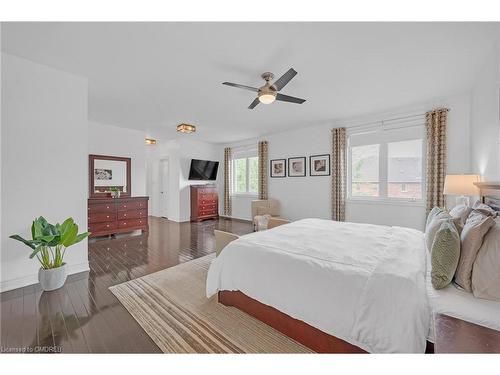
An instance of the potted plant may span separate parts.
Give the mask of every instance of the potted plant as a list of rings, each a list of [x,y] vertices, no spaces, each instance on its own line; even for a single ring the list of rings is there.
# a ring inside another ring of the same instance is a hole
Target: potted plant
[[[68,218],[61,224],[58,223],[54,225],[48,223],[44,217],[41,216],[33,221],[31,228],[32,240],[25,239],[19,235],[11,235],[10,238],[17,240],[28,246],[33,250],[29,259],[36,257],[41,265],[38,275],[39,281],[43,290],[48,291],[54,290],[63,286],[66,280],[67,275],[66,270],[66,264],[63,260],[67,248],[79,242],[88,237],[90,233],[86,232],[78,234],[78,225],[74,222],[73,218]]]
[[[117,188],[119,187],[111,187],[107,190],[110,192],[112,198],[120,198],[121,191]]]

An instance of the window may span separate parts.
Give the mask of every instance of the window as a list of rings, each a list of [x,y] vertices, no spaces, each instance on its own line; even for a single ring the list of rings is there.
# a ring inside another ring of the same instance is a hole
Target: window
[[[379,196],[379,147],[378,143],[373,145],[369,145],[352,147],[351,152],[352,189],[352,196],[356,196],[360,197],[364,196],[377,197]]]
[[[422,199],[422,139],[388,143],[388,197],[397,198]]]
[[[233,194],[243,194],[256,195],[258,192],[258,158],[256,149],[252,148],[253,149],[238,149],[234,151],[233,158],[233,172],[232,174]]]
[[[389,130],[381,130],[349,135],[348,167],[349,197],[353,199],[387,200],[402,200],[421,201],[423,197],[424,184],[422,171],[423,167],[424,144],[423,140],[424,134],[424,126],[397,128]]]

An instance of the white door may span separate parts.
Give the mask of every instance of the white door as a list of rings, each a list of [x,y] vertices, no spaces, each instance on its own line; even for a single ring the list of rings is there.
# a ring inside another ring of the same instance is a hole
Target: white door
[[[168,201],[167,197],[168,191],[167,192],[168,186],[168,159],[161,159],[160,162],[159,172],[160,174],[159,178],[160,184],[160,205],[159,203],[160,211],[160,216],[167,218]]]

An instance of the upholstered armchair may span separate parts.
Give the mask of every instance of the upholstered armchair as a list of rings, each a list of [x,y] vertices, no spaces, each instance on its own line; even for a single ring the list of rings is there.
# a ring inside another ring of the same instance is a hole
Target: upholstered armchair
[[[278,217],[280,214],[280,205],[278,200],[274,199],[268,199],[266,200],[262,199],[257,200],[253,200],[251,203],[252,218],[259,215],[269,215],[272,217]]]
[[[251,204],[252,217],[254,225],[254,230],[266,229],[266,222],[267,224],[267,229],[277,226],[290,221],[283,219],[279,218],[280,214],[280,205],[278,200],[274,199],[269,199],[265,200],[253,200]],[[284,221],[278,223],[273,219],[278,219]]]

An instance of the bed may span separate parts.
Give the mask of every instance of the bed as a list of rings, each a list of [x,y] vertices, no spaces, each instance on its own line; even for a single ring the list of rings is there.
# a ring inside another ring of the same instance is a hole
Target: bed
[[[219,302],[238,307],[317,351],[322,352],[423,353],[426,349],[431,317],[426,288],[426,253],[423,233],[409,228],[352,223],[344,223],[318,219],[304,219],[266,231],[249,234],[231,242],[211,264],[207,278],[207,297],[219,293]]]
[[[452,284],[439,291],[432,288],[430,274],[430,254],[425,248],[424,233],[407,228],[351,223],[343,223],[317,219],[305,219],[267,231],[250,234],[231,242],[211,264],[207,279],[207,297],[218,293],[219,302],[242,310],[318,352],[335,353],[420,353],[433,351],[434,334],[433,316],[438,313],[449,315],[500,331],[500,302],[480,299]],[[499,195],[500,183],[481,187],[483,193],[482,200],[491,206],[500,205]]]

